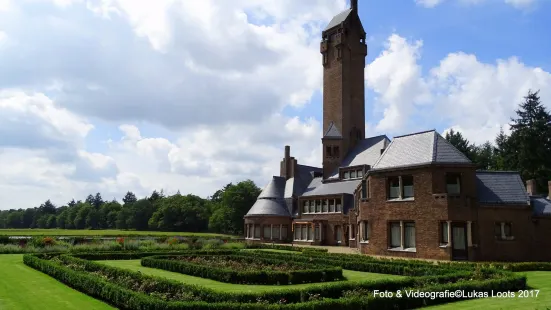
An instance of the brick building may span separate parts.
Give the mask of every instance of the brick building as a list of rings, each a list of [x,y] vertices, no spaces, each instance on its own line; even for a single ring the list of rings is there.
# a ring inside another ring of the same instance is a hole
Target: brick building
[[[279,176],[274,176],[245,217],[246,239],[252,242],[286,242],[355,247],[365,254],[450,260],[507,260],[512,261],[551,260],[551,200],[544,195],[536,195],[534,181],[529,180],[525,186],[517,172],[478,171],[473,163],[434,130],[394,137],[392,142],[386,135],[365,138],[365,104],[364,71],[367,52],[366,35],[357,12],[357,0],[351,0],[351,7],[335,16],[322,33],[320,48],[323,71],[323,159],[321,168],[300,165],[290,153],[290,147],[286,145]]]

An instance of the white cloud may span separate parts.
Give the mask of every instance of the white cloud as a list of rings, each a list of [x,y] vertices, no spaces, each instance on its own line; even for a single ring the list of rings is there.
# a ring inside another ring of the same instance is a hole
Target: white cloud
[[[389,37],[387,48],[368,67],[366,71],[367,85],[377,93],[377,103],[384,108],[384,115],[375,128],[378,132],[401,133],[423,129],[431,129],[442,123],[459,130],[473,142],[482,143],[488,140],[493,141],[501,126],[506,126],[529,89],[534,91],[539,90],[542,101],[551,111],[551,74],[540,68],[527,66],[514,57],[504,60],[497,60],[495,64],[483,63],[478,60],[475,55],[462,53],[451,53],[441,60],[438,66],[431,68],[428,74],[423,77],[419,63],[421,42],[410,42],[395,34]]]
[[[46,0],[52,9],[38,16],[27,10],[26,2],[18,2],[16,18],[1,19],[3,28],[16,43],[3,46],[0,65],[7,74],[0,75],[0,194],[5,204],[1,208],[36,206],[48,198],[61,205],[72,198],[82,199],[90,193],[101,192],[105,199],[119,198],[130,189],[141,198],[156,188],[206,196],[228,183],[250,178],[263,187],[271,175],[278,174],[284,145],[291,145],[291,152],[301,164],[321,166],[320,123],[316,120],[282,115],[284,107],[304,107],[321,85],[322,70],[319,51],[319,31],[333,15],[346,5],[344,0],[280,1],[237,0],[233,1],[161,1],[97,0],[84,2]],[[367,68],[365,74],[367,87],[377,95],[375,105],[382,118],[368,122],[368,133],[405,133],[441,122],[443,127],[459,129],[475,142],[491,139],[500,126],[504,124],[528,88],[542,89],[542,98],[550,98],[549,72],[527,66],[515,58],[484,64],[473,55],[452,52],[433,68],[421,68],[423,42],[394,34],[388,38],[386,47]],[[109,138],[108,126],[117,126],[121,138],[112,138],[105,149],[98,141]],[[0,12],[6,6],[7,0],[0,0]]]
[[[417,62],[420,55],[422,45],[422,41],[410,42],[396,34],[392,34],[388,39],[385,50],[371,63],[367,67],[365,72],[367,86],[373,90],[378,94],[378,98],[377,102],[383,106],[384,110],[384,116],[379,122],[376,127],[377,131],[384,132],[400,130],[408,127],[415,111],[415,106],[427,102],[430,98],[430,94],[427,86],[421,75],[421,69]]]
[[[506,4],[510,5],[518,9],[525,9],[533,6],[538,0],[501,0]],[[414,0],[419,5],[428,8],[433,8],[439,5],[446,0]],[[458,0],[458,2],[465,4],[477,5],[489,1],[487,0]]]
[[[419,5],[429,8],[432,8],[438,5],[445,0],[415,0],[415,2]]]

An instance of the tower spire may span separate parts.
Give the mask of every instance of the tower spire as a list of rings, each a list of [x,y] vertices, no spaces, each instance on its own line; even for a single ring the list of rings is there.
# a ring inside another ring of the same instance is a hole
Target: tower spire
[[[357,11],[358,9],[358,0],[350,0],[350,6],[353,11]]]

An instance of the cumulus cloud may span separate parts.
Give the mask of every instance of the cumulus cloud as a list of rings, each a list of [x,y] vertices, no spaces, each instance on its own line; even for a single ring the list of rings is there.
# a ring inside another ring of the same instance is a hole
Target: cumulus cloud
[[[0,29],[9,36],[0,47],[0,77],[0,191],[4,204],[1,208],[36,206],[49,198],[59,205],[73,198],[82,199],[90,193],[101,192],[105,199],[120,198],[130,189],[142,198],[154,189],[206,196],[228,183],[250,178],[262,186],[278,171],[284,145],[291,145],[291,152],[301,164],[321,166],[321,128],[318,119],[291,117],[288,112],[309,104],[313,94],[320,90],[322,73],[319,51],[319,32],[334,14],[345,7],[345,0],[277,1],[237,0],[233,1],[192,1],[170,0],[157,1],[103,0],[84,1],[54,0],[0,1]],[[387,39],[385,48],[366,68],[365,77],[368,90],[376,94],[375,105],[377,117],[367,123],[368,135],[402,133],[437,125],[459,128],[474,142],[492,139],[500,125],[504,124],[528,88],[542,89],[542,99],[550,98],[549,72],[521,63],[516,57],[485,64],[473,55],[453,51],[432,68],[421,66],[423,41],[394,34]],[[41,1],[41,12],[29,10],[28,3]],[[105,147],[98,142],[113,137]]]
[[[510,5],[518,9],[525,9],[533,6],[538,0],[502,0],[504,4]],[[446,0],[415,0],[416,4],[428,8],[433,8],[439,5]],[[458,0],[458,2],[465,4],[469,4],[474,5],[483,3],[489,1],[485,0]]]
[[[374,90],[377,95],[376,103],[384,109],[383,116],[375,128],[379,132],[404,132],[433,128],[443,123],[449,128],[459,130],[473,142],[482,143],[488,140],[493,141],[501,126],[506,126],[529,89],[540,90],[540,95],[544,104],[551,109],[551,74],[541,68],[527,66],[515,57],[497,61],[493,64],[480,62],[475,55],[460,52],[448,54],[438,65],[428,70],[428,74],[422,75],[419,64],[422,42],[409,42],[395,33],[389,37],[387,47],[366,69],[366,77],[367,85]]]

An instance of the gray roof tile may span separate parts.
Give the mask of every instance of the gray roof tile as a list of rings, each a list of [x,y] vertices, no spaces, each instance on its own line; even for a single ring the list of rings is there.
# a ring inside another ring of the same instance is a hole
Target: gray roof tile
[[[338,25],[346,20],[352,11],[350,8],[340,13],[333,17],[329,23],[324,30],[325,31],[330,29]]]
[[[286,184],[286,181],[284,177],[280,177],[274,176],[271,181],[262,191],[258,198],[260,199],[263,198],[283,198]]]
[[[333,122],[331,122],[328,128],[328,129],[324,135],[324,138],[342,138],[342,134]]]
[[[310,184],[303,194],[303,197],[323,195],[344,194],[353,194],[356,187],[360,184],[361,180],[354,180],[334,182],[330,182],[322,183],[322,179],[323,178],[319,177],[312,180]]]
[[[551,200],[545,197],[530,197],[531,203],[533,207],[533,211],[534,215],[541,216],[551,216]]]
[[[481,204],[512,204],[527,205],[529,200],[527,192],[518,172],[486,171],[476,171],[476,184],[478,199]]]
[[[381,149],[383,149],[391,142],[386,135],[381,135],[379,136],[371,137],[359,141],[357,145],[349,152],[341,163],[340,167],[349,167],[361,165],[366,165],[373,166],[381,155]],[[339,178],[339,169],[337,168],[333,173],[330,178]]]
[[[282,216],[289,217],[291,216],[288,210],[285,200],[281,199],[270,199],[265,198],[261,199],[258,199],[252,207],[244,217],[263,216]]]
[[[472,162],[458,150],[450,144],[438,133],[434,130],[422,132],[403,136],[395,137],[372,168],[374,170],[405,167],[434,163],[470,163]]]

